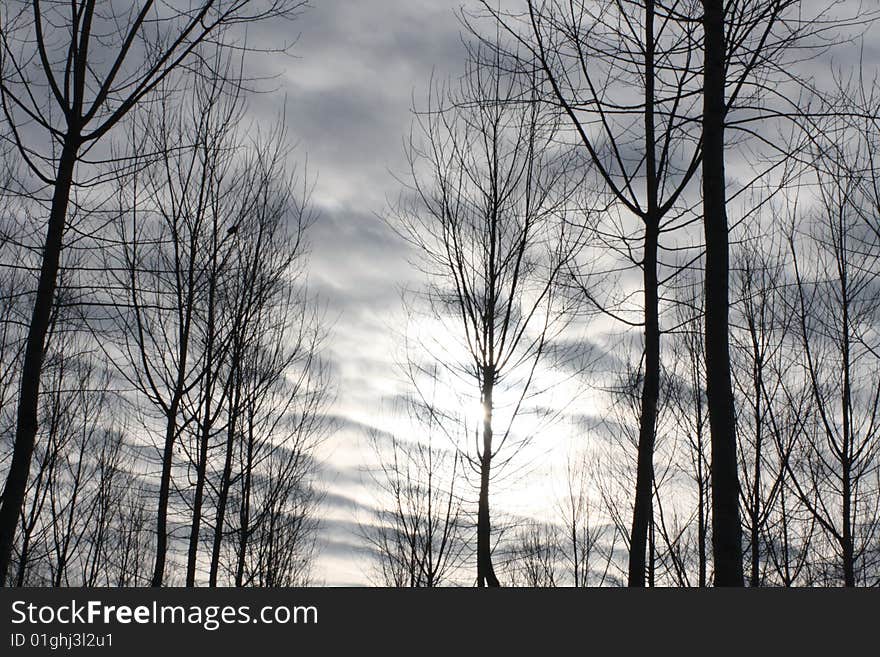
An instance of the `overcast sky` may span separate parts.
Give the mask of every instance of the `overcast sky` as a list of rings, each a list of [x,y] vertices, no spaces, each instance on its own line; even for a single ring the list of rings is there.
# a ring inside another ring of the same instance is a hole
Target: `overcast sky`
[[[411,107],[424,101],[430,78],[443,79],[461,74],[466,58],[456,11],[460,4],[441,0],[324,0],[310,9],[296,24],[301,33],[292,59],[262,56],[255,60],[266,73],[280,75],[272,92],[251,101],[252,110],[268,121],[284,104],[290,137],[298,143],[297,162],[308,161],[309,175],[315,178],[313,205],[320,215],[310,234],[311,247],[310,286],[325,305],[332,330],[326,353],[337,389],[333,412],[338,428],[324,449],[326,498],[323,507],[322,546],[315,577],[328,585],[366,583],[364,544],[358,533],[358,523],[370,521],[369,507],[377,500],[370,486],[368,436],[370,429],[391,430],[395,423],[394,397],[407,393],[395,364],[401,360],[402,290],[423,284],[423,280],[410,263],[408,249],[381,220],[402,189],[395,176],[406,178],[404,143],[411,125]],[[542,466],[524,468],[533,476],[529,483],[516,471],[493,490],[493,505],[514,514],[529,514],[541,500],[557,493],[547,479],[547,452],[559,447],[544,439],[532,461]],[[291,34],[258,34],[278,44]]]

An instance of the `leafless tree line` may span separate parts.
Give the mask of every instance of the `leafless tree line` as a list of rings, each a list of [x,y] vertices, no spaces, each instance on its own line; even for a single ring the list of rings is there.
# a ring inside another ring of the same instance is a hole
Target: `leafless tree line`
[[[448,327],[443,344],[424,342],[412,360],[428,380],[459,390],[472,384],[486,410],[482,431],[425,403],[431,421],[468,430],[475,441],[475,460],[449,428],[447,447],[478,466],[476,512],[476,539],[463,538],[475,553],[477,584],[543,586],[604,584],[702,586],[878,585],[880,498],[876,311],[878,239],[877,97],[868,72],[852,77],[828,70],[829,83],[804,71],[830,49],[852,43],[876,18],[836,4],[803,9],[798,2],[545,2],[487,3],[461,17],[472,44],[462,83],[431,90],[427,107],[417,109],[403,204],[390,221],[417,249],[416,264],[430,280],[420,301],[428,315]],[[508,383],[518,397],[502,433],[506,467],[538,436],[524,416],[536,411],[552,421],[541,432],[553,435],[556,415],[538,401],[555,383],[545,370],[572,368],[566,340],[593,317],[622,326],[614,356],[623,363],[616,372],[591,370],[589,357],[574,368],[585,391],[604,395],[606,416],[580,435],[579,484],[560,497],[561,512],[537,521],[517,520],[500,532],[489,522],[490,465],[497,454],[493,384],[504,379],[505,348],[527,347],[517,359],[529,369]],[[410,491],[424,497],[443,466],[425,461],[405,472]],[[424,585],[406,571],[383,581],[395,585]],[[410,456],[425,448],[415,441],[395,444]],[[437,366],[463,373],[457,381],[436,375]],[[425,402],[424,385],[411,376],[415,399]],[[386,511],[399,522],[411,512],[399,508]],[[379,545],[378,561],[388,565],[390,552]]]
[[[880,402],[876,259],[880,256],[877,92],[868,79],[829,72],[830,83],[808,73],[821,55],[856,38],[877,16],[793,0],[538,0],[511,3],[479,2],[461,18],[469,44],[466,71],[451,83],[431,83],[426,104],[416,109],[403,192],[387,223],[410,245],[427,283],[407,298],[414,320],[432,328],[407,343],[408,434],[373,434],[379,502],[374,521],[363,528],[378,582],[396,586],[499,585],[879,585],[880,574]],[[299,16],[302,2],[198,2],[183,10],[147,1],[125,10],[115,3],[84,0],[67,4],[15,1],[0,14],[0,93],[3,161],[0,248],[0,413],[5,481],[0,509],[0,580],[5,584],[280,586],[309,582],[317,524],[316,447],[327,431],[328,373],[321,362],[322,314],[307,292],[308,184],[292,168],[284,129],[247,135],[244,25]],[[540,519],[507,518],[494,505],[499,488],[515,486],[532,450],[578,402],[561,391],[573,385],[603,402],[603,418],[582,427],[554,512]],[[599,321],[612,326],[614,369],[583,336]]]
[[[5,7],[0,18],[4,160],[2,238],[2,408],[4,490],[0,515],[0,576],[8,585],[188,585],[283,586],[310,582],[320,496],[315,449],[326,434],[329,381],[319,353],[325,336],[320,309],[306,289],[307,230],[312,221],[307,178],[290,167],[290,145],[281,126],[264,132],[244,121],[249,85],[241,62],[251,48],[241,27],[261,20],[297,18],[303,2],[204,2],[182,9],[145,2],[128,8],[86,0],[69,4],[22,2]]]

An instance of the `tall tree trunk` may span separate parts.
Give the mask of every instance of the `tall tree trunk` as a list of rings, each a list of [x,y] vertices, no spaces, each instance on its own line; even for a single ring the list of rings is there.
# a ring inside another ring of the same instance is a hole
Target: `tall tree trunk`
[[[703,475],[703,463],[702,438],[700,438],[698,443],[699,447],[698,462],[697,468],[699,481],[698,482],[698,584],[700,588],[707,587],[707,557],[706,552],[707,524],[708,513],[706,499],[706,493]]]
[[[725,54],[724,0],[703,0],[703,21],[705,42],[703,128],[703,192],[705,247],[705,339],[708,407],[711,436],[712,525],[715,586],[743,586],[742,544],[739,505],[739,485],[737,468],[734,401],[731,384],[728,329],[729,313],[728,277],[729,273],[729,253],[725,187]]]
[[[763,416],[761,403],[763,392],[763,359],[760,353],[757,337],[753,337],[753,354],[755,361],[753,376],[754,385],[753,392],[755,396],[754,403],[755,437],[755,460],[753,472],[752,499],[749,511],[750,521],[750,541],[751,545],[749,582],[751,587],[760,587],[760,543],[761,487],[762,465],[763,435]]]
[[[17,571],[14,582],[14,587],[23,587],[27,569],[27,562],[29,557],[30,541],[31,537],[29,532],[23,535],[22,546]]]
[[[212,235],[213,243],[212,248],[211,277],[209,285],[207,327],[207,340],[204,370],[204,404],[200,435],[195,490],[192,513],[192,519],[188,550],[186,581],[186,587],[194,587],[201,525],[201,519],[207,468],[208,451],[210,446],[210,438],[213,425],[212,408],[212,398],[214,393],[215,373],[214,353],[216,333],[215,328],[215,312],[216,284],[218,275],[216,259],[217,255],[217,218],[215,214],[213,222]]]
[[[180,331],[180,339],[177,376],[171,400],[166,411],[166,427],[162,459],[162,468],[156,518],[156,550],[153,574],[151,580],[151,586],[159,588],[163,584],[167,550],[167,518],[170,495],[172,466],[174,450],[178,430],[177,417],[186,386],[187,362],[189,351],[189,339],[191,327],[194,283],[193,263],[190,261],[188,274],[187,305],[183,312],[184,318]]]
[[[177,430],[176,417],[179,404],[179,398],[175,398],[169,408],[166,418],[166,429],[162,460],[159,495],[157,505],[156,528],[156,551],[153,574],[151,580],[151,586],[158,587],[163,585],[167,548],[167,514],[169,501],[173,451]]]
[[[793,582],[790,565],[791,563],[791,555],[789,534],[788,515],[786,504],[785,485],[780,488],[781,537],[782,561],[782,569],[783,585],[786,587],[791,587]]]
[[[224,464],[218,497],[209,574],[209,587],[215,587],[217,583],[220,555],[223,538],[223,528],[227,503],[231,482],[232,460],[238,417],[241,411],[241,388],[242,384],[239,373],[240,350],[236,349],[236,354],[233,358],[232,370],[233,383],[233,396],[227,430]]]
[[[645,337],[645,370],[641,398],[639,437],[637,460],[636,488],[630,544],[628,586],[645,587],[648,534],[653,512],[653,493],[652,484],[654,476],[653,459],[659,391],[659,365],[660,351],[658,304],[657,249],[657,235],[656,224],[647,224],[646,229],[644,267]]]
[[[842,363],[843,385],[841,407],[843,443],[841,451],[842,479],[842,529],[841,542],[844,583],[845,587],[855,587],[854,544],[852,528],[852,501],[853,496],[852,463],[853,442],[851,413],[852,407],[851,358],[850,327],[850,290],[845,278],[841,286],[840,295],[842,310],[841,322],[843,331],[842,342]],[[841,266],[841,271],[845,277],[846,269]],[[842,243],[841,250],[845,253],[846,248]]]
[[[55,538],[57,559],[56,571],[53,581],[53,586],[57,588],[61,587],[65,580],[65,575],[74,537],[74,529],[78,508],[78,500],[81,492],[83,463],[85,459],[86,437],[84,436],[81,440],[77,457],[77,464],[72,483],[73,488],[70,494],[65,521],[66,525],[62,526],[62,536]],[[55,515],[53,501],[53,515]],[[53,526],[56,519],[53,517]]]
[[[41,372],[47,334],[55,294],[68,206],[80,141],[77,133],[68,133],[65,138],[57,168],[38,285],[27,336],[20,378],[20,388],[15,439],[12,456],[0,506],[0,585],[5,585],[12,554],[20,511],[23,505],[38,426],[38,407]]]
[[[207,454],[209,447],[211,427],[211,419],[210,415],[212,411],[210,401],[212,387],[210,383],[211,375],[209,372],[204,409],[205,416],[200,431],[198,459],[196,477],[196,484],[193,503],[192,518],[188,549],[186,577],[186,587],[195,587],[195,576],[197,565],[197,559],[201,525],[201,521],[207,465]]]
[[[630,542],[628,585],[634,587],[645,586],[648,534],[653,512],[652,504],[654,471],[653,464],[657,410],[659,395],[660,342],[658,298],[657,254],[659,235],[659,220],[654,109],[654,1],[647,0],[645,23],[645,133],[647,209],[644,217],[645,235],[643,262],[644,309],[645,370],[640,403],[640,416],[635,497]]]
[[[842,502],[843,528],[841,539],[843,570],[845,587],[855,587],[854,543],[853,539],[851,518],[852,508],[852,497],[850,468],[848,464],[844,464],[843,483],[843,498]]]
[[[254,441],[253,418],[254,413],[253,406],[254,400],[250,400],[247,419],[248,427],[247,454],[244,465],[240,512],[239,542],[235,578],[235,587],[243,587],[245,563],[247,547],[250,536],[250,503],[254,453],[253,455]]]
[[[491,557],[491,531],[489,505],[489,487],[492,453],[493,432],[492,427],[494,373],[491,367],[484,367],[482,392],[484,416],[483,423],[483,449],[480,462],[480,485],[478,507],[478,535],[477,574],[478,586],[499,587],[500,583],[494,572]]]

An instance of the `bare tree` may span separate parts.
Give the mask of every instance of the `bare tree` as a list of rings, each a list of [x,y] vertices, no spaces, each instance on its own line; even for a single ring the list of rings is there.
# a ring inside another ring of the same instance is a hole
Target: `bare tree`
[[[791,455],[792,443],[788,429],[792,412],[806,412],[806,407],[795,405],[800,398],[786,394],[785,374],[796,351],[793,341],[793,316],[785,299],[787,277],[785,252],[780,243],[779,234],[772,222],[768,228],[747,232],[734,253],[732,321],[731,332],[733,385],[738,401],[737,429],[743,522],[748,538],[748,580],[751,587],[762,586],[768,577],[767,544],[776,529],[772,526],[778,518],[777,509],[785,483],[786,465]]]
[[[156,520],[156,544],[153,586],[163,583],[167,550],[167,517],[171,493],[174,450],[182,431],[182,407],[189,392],[196,389],[205,371],[197,345],[200,329],[206,328],[204,312],[210,276],[209,244],[217,222],[212,203],[221,192],[214,184],[216,158],[226,131],[224,120],[230,117],[230,104],[223,106],[209,85],[200,105],[197,91],[191,106],[183,105],[176,113],[169,107],[147,125],[141,138],[151,144],[151,150],[166,154],[162,160],[136,167],[130,177],[120,178],[119,200],[127,218],[117,221],[120,265],[107,268],[118,273],[116,285],[127,292],[127,303],[120,306],[116,319],[123,358],[120,372],[147,403],[142,412],[154,406],[161,418],[163,439],[160,443],[160,473]],[[180,151],[177,144],[192,145]]]
[[[114,283],[126,291],[129,300],[115,313],[123,354],[121,373],[156,416],[144,424],[160,433],[154,586],[163,583],[169,539],[168,514],[182,513],[189,516],[185,584],[195,586],[209,505],[215,503],[207,583],[217,585],[227,524],[228,500],[239,475],[267,497],[267,522],[278,528],[277,538],[260,534],[262,524],[245,523],[239,557],[244,568],[250,538],[270,541],[249,578],[262,583],[288,581],[292,566],[274,562],[291,554],[290,546],[273,545],[290,526],[291,508],[300,508],[303,535],[311,533],[312,519],[306,513],[315,497],[306,483],[313,444],[323,429],[317,419],[327,398],[317,352],[322,336],[319,316],[304,289],[305,230],[313,219],[307,204],[307,187],[301,194],[296,177],[284,162],[290,151],[283,130],[274,128],[266,137],[249,140],[239,132],[244,105],[238,86],[216,65],[198,78],[186,103],[168,108],[158,117],[145,117],[138,138],[162,155],[122,178],[119,193],[123,219],[117,222],[120,265],[107,268],[122,273]],[[257,451],[246,458],[247,476],[234,472],[235,455],[243,443]],[[271,482],[253,481],[250,476],[267,476]]]
[[[233,538],[224,569],[234,586],[282,586],[305,585],[309,580],[318,520],[315,513],[321,498],[314,479],[317,468],[315,450],[330,427],[324,411],[329,400],[327,374],[317,359],[321,333],[314,333],[314,325],[303,322],[304,332],[298,337],[285,326],[286,339],[255,345],[243,364],[244,403],[239,418],[236,462],[229,502],[238,513],[228,519],[224,532]],[[265,380],[265,371],[287,372],[289,379],[276,376]]]
[[[565,207],[566,153],[554,147],[555,121],[536,101],[535,77],[526,69],[509,73],[497,48],[494,64],[487,64],[482,48],[476,48],[459,87],[432,93],[427,110],[417,114],[418,137],[413,136],[408,150],[417,205],[399,212],[398,232],[418,251],[421,267],[431,279],[426,297],[432,316],[445,323],[461,350],[445,356],[439,353],[450,345],[435,346],[435,354],[462,389],[477,393],[483,416],[468,461],[479,477],[477,540],[477,585],[499,586],[493,567],[489,495],[493,472],[517,452],[512,447],[506,458],[498,459],[499,452],[516,442],[513,424],[530,392],[539,363],[548,355],[553,340],[569,321],[557,283],[576,252],[582,231],[572,229],[560,219]],[[501,426],[495,414],[505,397],[507,421]]]
[[[620,213],[638,222],[637,230],[625,224],[603,231],[609,246],[642,270],[641,322],[627,319],[626,306],[596,299],[595,290],[584,290],[584,296],[597,307],[644,331],[645,366],[640,417],[640,448],[630,538],[630,584],[644,585],[647,536],[650,526],[653,455],[661,371],[660,342],[661,287],[675,276],[680,266],[699,257],[694,247],[705,247],[706,284],[712,301],[705,316],[710,425],[716,438],[713,477],[722,490],[711,499],[723,521],[713,525],[713,543],[726,562],[716,574],[722,582],[738,582],[735,558],[738,530],[734,415],[729,366],[727,278],[729,267],[724,169],[725,126],[788,155],[795,151],[752,128],[756,122],[805,114],[804,96],[813,92],[813,87],[799,79],[790,85],[799,65],[833,43],[835,32],[869,18],[837,18],[828,6],[811,7],[809,13],[798,13],[799,4],[790,0],[717,2],[632,2],[604,3],[526,0],[522,9],[500,10],[491,1],[482,3],[485,12],[540,64],[550,92],[545,101],[562,109]],[[705,223],[703,245],[666,247],[660,242],[663,235],[690,225],[702,217]],[[702,200],[692,193],[690,182],[696,179],[707,148],[712,161],[702,163]],[[767,164],[756,179],[776,168],[785,155]],[[625,301],[633,295],[625,289],[616,296]],[[735,121],[729,116],[732,109],[741,110]]]
[[[289,411],[299,414],[299,431],[307,434],[289,446],[303,451],[311,450],[328,427],[317,421],[331,394],[318,391],[327,385],[327,374],[320,362],[317,351],[324,337],[320,314],[304,288],[306,259],[305,232],[314,218],[308,207],[307,189],[299,190],[294,172],[285,170],[284,159],[288,152],[283,130],[277,129],[262,143],[256,143],[235,179],[233,195],[239,195],[237,220],[229,229],[237,236],[227,264],[233,268],[225,284],[223,313],[227,327],[222,337],[225,355],[221,369],[225,412],[220,462],[219,482],[215,485],[216,511],[212,541],[209,584],[216,585],[229,496],[237,476],[233,471],[236,451],[244,433],[243,419],[265,405],[254,401],[267,394],[271,397],[286,376],[290,382],[290,389],[279,398],[293,404]]]
[[[53,346],[48,355],[40,404],[41,429],[37,437],[33,468],[21,516],[20,537],[14,553],[17,562],[14,583],[18,586],[37,583],[56,586],[85,581],[91,572],[106,565],[94,556],[101,551],[111,516],[119,509],[119,490],[116,485],[125,439],[112,415],[116,405],[109,372],[98,366],[88,334],[76,328],[69,318],[72,309],[66,302],[68,295],[62,292],[57,298],[50,329]]]
[[[842,581],[845,586],[876,584],[877,538],[880,522],[877,478],[880,441],[877,428],[880,417],[880,389],[876,384],[878,370],[876,336],[873,330],[878,305],[876,272],[880,249],[876,232],[860,220],[861,204],[866,200],[860,193],[860,176],[854,173],[863,154],[857,147],[849,151],[845,134],[830,133],[816,160],[817,203],[804,220],[803,229],[792,228],[789,239],[796,281],[795,313],[803,356],[803,369],[812,404],[812,411],[802,428],[797,457],[788,466],[795,492],[820,527],[833,549],[829,571],[820,574],[825,581]]]
[[[644,376],[641,382],[638,449],[634,500],[629,535],[629,584],[643,587],[647,570],[645,558],[652,511],[654,453],[661,372],[660,355],[660,291],[662,283],[674,275],[674,269],[664,273],[659,256],[661,235],[684,227],[694,218],[678,203],[698,169],[700,151],[694,131],[699,63],[694,21],[688,19],[695,3],[682,2],[670,7],[656,2],[611,4],[528,0],[522,21],[519,14],[504,14],[483,3],[539,64],[548,88],[547,103],[560,107],[613,202],[607,224],[599,228],[603,245],[642,271],[641,303],[636,310],[627,303],[632,294],[620,293],[618,299],[601,300],[582,279],[576,281],[586,300],[630,326],[641,328],[644,342]],[[637,312],[637,319],[628,319],[629,312]]]
[[[549,588],[558,586],[559,574],[559,545],[557,531],[552,527],[537,521],[531,521],[518,528],[510,560],[510,575],[512,585],[534,588]]]
[[[601,523],[597,510],[599,506],[598,490],[590,490],[590,472],[586,458],[569,457],[566,463],[565,490],[557,506],[557,515],[560,521],[558,548],[559,559],[568,574],[571,585],[575,587],[601,586],[605,584],[613,558],[617,535],[613,528]]]
[[[731,145],[728,133],[735,131],[776,151],[763,175],[783,166],[801,150],[789,141],[764,136],[753,126],[762,125],[767,129],[778,119],[811,117],[815,87],[810,80],[798,77],[798,65],[842,40],[844,30],[869,24],[877,15],[873,12],[856,12],[849,18],[835,11],[837,3],[820,3],[804,11],[800,3],[792,0],[739,0],[729,3],[718,0],[702,0],[703,55],[702,176],[706,298],[711,300],[705,312],[706,385],[712,445],[713,552],[715,564],[715,584],[725,586],[742,586],[743,580],[735,401],[731,377],[729,330],[730,298],[729,292],[730,258],[726,164]]]
[[[304,7],[300,0],[273,0],[263,3],[240,0],[227,4],[208,0],[181,8],[144,1],[137,7],[122,8],[113,3],[82,0],[65,5],[37,1],[9,3],[4,9],[0,31],[0,101],[13,143],[34,176],[51,191],[52,199],[41,257],[40,276],[28,329],[22,365],[15,445],[0,505],[0,581],[6,577],[37,431],[40,377],[72,189],[82,181],[74,175],[88,153],[98,154],[97,144],[137,105],[149,99],[153,91],[175,71],[188,64],[202,42],[222,43],[226,28],[262,20],[292,18]]]
[[[18,379],[18,367],[24,344],[23,335],[25,298],[21,291],[26,288],[27,272],[22,262],[19,229],[22,222],[15,215],[25,212],[16,197],[4,192],[0,198],[0,435],[5,440],[7,436],[13,436],[15,419],[12,410]],[[13,451],[4,445],[3,460]]]
[[[461,457],[454,444],[450,443],[440,425],[441,410],[434,405],[427,407],[420,399],[406,399],[406,414],[413,426],[412,437],[407,439],[374,431],[369,438],[371,447],[379,462],[379,469],[370,475],[378,490],[376,515],[360,530],[376,555],[376,566],[381,583],[387,586],[410,587],[435,587],[447,585],[454,581],[468,554],[461,498],[457,490]]]
[[[108,553],[114,556],[106,560],[103,569],[106,579],[106,584],[119,587],[146,586],[151,582],[152,569],[149,565],[155,561],[152,554],[153,540],[150,524],[152,514],[147,506],[146,488],[136,475],[129,475],[123,499],[112,525],[112,531],[108,541]]]
[[[701,326],[704,304],[702,284],[691,272],[683,276],[676,290],[677,303],[676,312],[677,325],[674,332],[670,351],[671,363],[668,371],[672,387],[670,407],[674,416],[678,439],[687,442],[687,462],[682,466],[692,480],[696,490],[696,536],[694,540],[697,571],[696,586],[707,587],[710,577],[710,561],[708,553],[711,510],[711,501],[709,443],[705,393],[705,359]]]

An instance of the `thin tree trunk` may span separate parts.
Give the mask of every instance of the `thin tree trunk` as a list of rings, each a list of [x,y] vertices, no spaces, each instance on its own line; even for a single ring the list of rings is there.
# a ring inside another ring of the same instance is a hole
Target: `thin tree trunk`
[[[844,579],[844,587],[855,587],[854,546],[850,517],[852,505],[851,480],[849,465],[845,464],[844,468],[843,485],[843,501],[842,506],[843,520],[842,545],[842,555]]]
[[[30,541],[31,537],[28,531],[23,538],[21,552],[14,585],[19,588],[24,586],[24,583],[27,566],[27,561],[29,557]]]
[[[786,504],[785,486],[780,489],[781,531],[782,555],[782,569],[783,585],[786,587],[792,587],[792,578],[790,565],[791,561],[791,555],[789,534],[788,515]]]
[[[734,402],[731,385],[728,330],[729,306],[729,252],[726,208],[724,155],[726,102],[725,95],[725,63],[724,0],[703,0],[704,13],[703,20],[705,36],[703,131],[703,187],[705,250],[705,340],[708,402],[711,437],[712,526],[715,586],[743,586],[742,543],[739,507],[739,485],[737,468]]]
[[[186,587],[195,587],[195,578],[204,494],[204,490],[207,466],[207,456],[211,427],[211,420],[210,416],[211,410],[210,399],[212,387],[210,383],[211,376],[209,372],[204,411],[205,415],[200,432],[199,449],[196,477],[196,483],[192,513],[192,520],[189,540],[186,577]]]
[[[217,582],[220,554],[223,537],[223,528],[228,497],[231,481],[232,460],[235,436],[237,428],[237,421],[240,411],[241,382],[238,372],[238,362],[239,356],[235,356],[232,376],[236,379],[233,383],[234,389],[229,422],[227,428],[227,439],[225,447],[225,457],[218,498],[209,575],[209,587],[215,587]]]
[[[707,559],[706,551],[707,523],[706,494],[703,476],[702,439],[699,440],[700,451],[698,458],[698,541],[698,579],[700,588],[706,587],[707,583]]]
[[[644,267],[645,333],[645,370],[641,398],[639,437],[637,460],[636,489],[630,545],[628,586],[645,587],[648,534],[653,512],[653,458],[657,409],[659,394],[659,335],[657,257],[657,234],[656,225],[646,225],[646,237]]]
[[[189,541],[186,580],[186,587],[194,587],[200,532],[209,445],[213,421],[212,412],[212,399],[214,388],[215,307],[216,281],[218,275],[216,262],[217,246],[217,223],[215,215],[213,229],[212,268],[209,289],[207,327],[208,332],[204,376],[204,408],[200,436],[195,490],[192,514],[192,521]]]
[[[244,466],[243,488],[241,497],[239,545],[235,579],[235,587],[243,587],[244,568],[250,529],[250,505],[251,485],[253,466],[253,447],[254,443],[253,420],[253,401],[251,401],[248,413],[248,430],[247,455]]]
[[[645,131],[647,210],[645,214],[645,238],[643,262],[644,309],[645,371],[640,403],[640,418],[635,497],[630,542],[628,586],[641,587],[645,585],[646,567],[645,558],[649,532],[653,511],[652,505],[654,472],[653,465],[657,409],[659,394],[660,344],[658,299],[657,253],[659,236],[659,217],[656,168],[654,110],[654,1],[647,0],[645,23]]]
[[[478,537],[477,572],[478,586],[499,587],[500,583],[494,572],[491,557],[491,531],[489,505],[489,487],[492,452],[492,443],[493,437],[492,422],[494,377],[491,368],[485,366],[483,377],[483,389],[482,393],[484,414],[483,431],[483,449],[480,465],[480,486],[478,506]]]
[[[847,281],[843,280],[841,295],[842,315],[841,320],[843,329],[842,352],[843,393],[841,406],[843,442],[841,453],[842,477],[842,533],[841,540],[844,581],[846,587],[855,587],[854,547],[851,517],[853,485],[851,472],[852,464],[852,420],[851,413],[852,405],[850,333],[849,302],[849,292]]]
[[[15,440],[12,456],[0,506],[0,585],[5,585],[13,548],[20,510],[23,505],[38,426],[38,405],[42,363],[55,293],[68,205],[79,144],[79,135],[67,134],[65,139],[58,165],[41,265],[38,287],[28,331],[22,368]]]
[[[754,376],[754,387],[755,449],[755,461],[754,465],[751,508],[749,511],[751,524],[750,531],[751,552],[750,557],[750,587],[760,587],[760,544],[761,485],[763,437],[763,417],[761,404],[763,387],[763,364],[756,338],[753,338],[755,363]]]
[[[73,537],[74,525],[78,509],[77,505],[82,483],[82,471],[86,445],[86,438],[84,435],[81,440],[76,471],[73,477],[73,489],[70,494],[66,516],[66,527],[62,527],[63,535],[60,539],[60,545],[57,544],[58,539],[56,539],[57,569],[53,583],[54,587],[58,588],[62,586],[70,554]],[[53,504],[53,515],[54,517],[54,502]],[[55,525],[55,521],[53,517],[53,525]]]
[[[162,461],[162,468],[157,509],[156,532],[156,552],[151,586],[156,587],[162,586],[163,582],[167,548],[167,513],[169,500],[174,441],[177,433],[176,416],[179,403],[179,399],[175,398],[170,406],[166,419],[166,430]]]
[[[172,398],[166,413],[166,429],[163,452],[159,495],[156,520],[156,551],[153,574],[151,580],[151,587],[162,587],[167,553],[167,516],[169,502],[174,444],[177,436],[177,416],[184,392],[186,375],[192,310],[191,306],[194,286],[192,261],[189,263],[187,301],[189,306],[182,310],[183,319],[181,327],[177,376]]]
[[[651,588],[655,587],[656,563],[656,552],[655,535],[656,525],[652,516],[649,526],[648,553],[648,578],[647,585]]]

